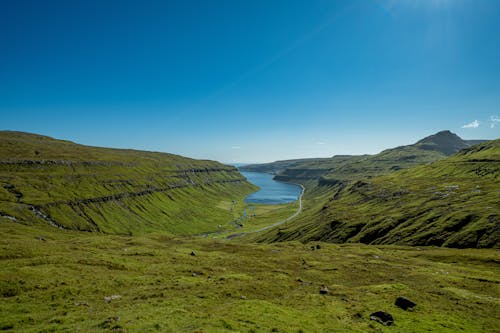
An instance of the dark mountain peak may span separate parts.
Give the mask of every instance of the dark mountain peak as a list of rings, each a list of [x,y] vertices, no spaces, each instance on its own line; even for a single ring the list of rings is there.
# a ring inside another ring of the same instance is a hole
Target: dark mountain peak
[[[441,144],[445,143],[446,144],[453,143],[464,142],[459,136],[452,132],[448,130],[444,130],[434,134],[426,137],[418,141],[417,144],[424,143],[432,143]]]
[[[437,151],[442,153],[446,155],[451,155],[471,145],[465,141],[455,134],[448,130],[444,130],[437,133],[424,138],[417,142],[415,146],[421,149],[428,150]]]

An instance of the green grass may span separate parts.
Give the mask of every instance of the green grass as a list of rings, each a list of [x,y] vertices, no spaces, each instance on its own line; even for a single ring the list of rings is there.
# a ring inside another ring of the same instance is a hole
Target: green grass
[[[24,133],[0,132],[0,330],[18,332],[360,332],[499,332],[500,290],[499,251],[491,249],[459,249],[376,245],[382,242],[416,244],[441,236],[446,246],[469,244],[472,236],[481,234],[480,246],[498,243],[498,234],[485,232],[498,227],[498,140],[463,152],[443,161],[341,186],[316,186],[311,179],[307,179],[303,214],[272,231],[257,235],[251,232],[286,218],[296,211],[298,203],[282,205],[247,205],[242,199],[257,188],[244,180],[235,168],[211,161],[198,161],[168,154],[89,147]],[[396,318],[394,326],[386,327],[369,319],[371,312],[386,310]],[[397,296],[405,296],[418,303],[414,311],[404,311],[393,305]],[[404,238],[395,239],[405,230],[392,224],[403,217],[408,223]],[[259,241],[294,239],[311,242],[252,243],[256,236]],[[358,244],[367,235],[377,235],[368,245]],[[336,244],[313,241],[319,239],[352,243]],[[323,285],[329,286],[329,294],[322,295],[318,292]],[[247,233],[244,237],[225,239],[235,233]],[[246,219],[242,219],[244,208],[248,211]],[[31,206],[48,217],[33,212]]]
[[[397,170],[409,168],[433,162],[441,159],[482,140],[476,140],[472,142],[465,141],[456,135],[448,131],[443,131],[427,137],[411,145],[397,147],[385,150],[375,155],[362,155],[358,156],[340,155],[327,158],[277,161],[272,163],[242,166],[241,170],[266,172],[275,174],[277,180],[293,182],[299,182],[310,188],[315,185],[345,185],[354,181],[378,176],[390,173]]]
[[[443,159],[447,156],[439,152],[427,150],[423,150],[413,146],[405,146],[387,150],[375,155],[356,159],[343,164],[335,168],[323,175],[320,181],[323,184],[352,181],[362,178],[369,178],[389,173],[397,170],[409,168]]]
[[[17,332],[50,332],[54,331],[83,332],[117,331],[126,332],[432,332],[499,332],[498,312],[500,308],[499,253],[493,250],[465,250],[316,243],[241,244],[196,238],[181,238],[157,234],[138,236],[100,235],[69,231],[56,232],[48,226],[26,226],[4,220],[0,225],[0,328]],[[379,310],[389,311],[395,318],[394,326],[386,327],[369,320],[370,313]],[[397,296],[405,296],[417,302],[415,311],[403,311],[392,304]],[[321,285],[328,285],[329,295],[319,295]],[[107,303],[104,298],[112,295],[121,296]]]
[[[33,134],[3,131],[0,135],[0,219],[10,218],[26,224],[54,224],[68,229],[106,233],[135,234],[162,231],[178,234],[193,234],[218,230],[218,225],[224,225],[233,220],[233,213],[217,206],[222,201],[233,201],[241,203],[244,197],[256,189],[255,185],[248,183],[236,168],[211,161],[201,161],[170,154],[118,149],[89,147]],[[41,214],[34,213],[33,207],[49,218],[41,218]],[[239,205],[236,212],[240,214],[243,206]]]
[[[498,247],[500,239],[500,207],[498,198],[500,185],[500,140],[495,140],[465,150],[446,159],[430,164],[390,173],[384,176],[358,181],[346,187],[319,188],[306,196],[304,213],[291,225],[274,229],[259,237],[260,241],[300,240],[305,241],[318,240],[334,242],[356,242],[379,244],[430,245],[456,247]]]
[[[330,158],[307,158],[303,159],[283,160],[268,163],[258,164],[250,164],[241,166],[240,169],[244,171],[254,172],[258,172],[274,174],[278,174],[290,168],[297,167],[307,163],[316,163],[321,164],[324,162],[328,162]]]
[[[298,201],[292,203],[271,205],[263,204],[251,204],[245,203],[243,208],[247,210],[246,218],[242,213],[238,216],[233,224],[233,228],[228,227],[208,235],[210,238],[223,239],[229,237],[233,237],[237,235],[241,237],[244,234],[252,234],[263,228],[267,227],[275,223],[286,219],[294,214],[297,210],[299,206]]]

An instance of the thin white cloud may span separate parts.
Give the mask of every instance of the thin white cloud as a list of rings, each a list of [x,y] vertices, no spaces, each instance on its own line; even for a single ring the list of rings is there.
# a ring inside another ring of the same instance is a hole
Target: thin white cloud
[[[462,126],[462,128],[478,128],[480,124],[478,120],[474,120],[474,121],[468,124]]]
[[[496,124],[496,123],[500,123],[500,117],[499,117],[495,115],[496,116],[490,116],[490,128],[495,128]]]
[[[324,145],[327,143],[323,142],[316,142],[317,145]]]
[[[234,145],[236,146],[232,146],[231,149],[236,150],[237,149],[241,149],[241,146],[240,146]]]

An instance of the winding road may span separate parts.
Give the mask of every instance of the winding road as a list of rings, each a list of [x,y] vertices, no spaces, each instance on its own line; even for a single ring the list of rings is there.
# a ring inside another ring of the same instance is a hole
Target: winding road
[[[243,236],[249,234],[261,232],[267,230],[285,223],[293,219],[299,215],[302,211],[302,205],[303,207],[302,199],[305,191],[305,187],[304,186],[300,184],[295,184],[302,188],[302,191],[299,197],[299,206],[296,212],[287,218],[274,223],[265,227],[255,230],[244,233],[239,233],[230,235],[225,238],[227,239],[231,239]]]

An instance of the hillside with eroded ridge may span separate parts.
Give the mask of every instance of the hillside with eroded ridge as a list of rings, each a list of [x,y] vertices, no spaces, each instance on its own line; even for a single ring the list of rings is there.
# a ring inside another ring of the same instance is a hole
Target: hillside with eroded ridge
[[[452,247],[500,247],[500,203],[499,199],[500,177],[500,140],[494,140],[466,148],[451,156],[432,163],[397,171],[389,172],[377,177],[368,177],[362,173],[357,174],[357,178],[341,186],[333,185],[311,193],[322,193],[312,200],[307,210],[296,223],[273,230],[258,238],[261,241],[299,240],[304,241],[325,241],[339,243],[349,242],[375,244],[433,245]]]
[[[0,132],[0,313],[0,330],[17,332],[63,331],[80,332],[388,332],[498,332],[498,252],[492,249],[452,249],[444,247],[498,247],[498,184],[499,140],[468,148],[439,161],[378,176],[350,177],[347,182],[333,184],[305,178],[307,186],[303,210],[297,217],[274,229],[266,228],[296,212],[298,203],[256,206],[257,216],[249,218],[239,230],[241,237],[225,238],[236,231],[232,220],[245,206],[242,199],[257,188],[248,183],[235,168],[211,161],[200,161],[169,154],[83,146],[38,135],[14,132]],[[372,319],[381,309],[392,317],[390,326]],[[417,305],[411,312],[395,303],[402,295]],[[350,155],[335,158],[335,167],[355,162]],[[438,245],[442,247],[417,247],[381,244]]]
[[[142,233],[156,230],[184,234],[212,231],[220,224],[233,218],[233,214],[228,210],[216,206],[222,201],[242,200],[245,195],[255,190],[255,186],[247,182],[236,168],[212,161],[201,161],[170,154],[129,150],[91,147],[27,133],[4,131],[0,133],[0,218],[13,220],[25,224],[41,223],[64,229],[112,233]]]

